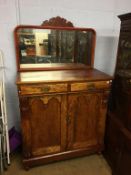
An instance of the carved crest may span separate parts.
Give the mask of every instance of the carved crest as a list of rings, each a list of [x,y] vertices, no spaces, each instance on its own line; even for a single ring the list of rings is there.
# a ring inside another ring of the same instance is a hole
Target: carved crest
[[[62,18],[59,16],[51,18],[48,20],[43,21],[42,26],[52,26],[65,27],[74,27],[72,22],[68,21],[64,18]]]

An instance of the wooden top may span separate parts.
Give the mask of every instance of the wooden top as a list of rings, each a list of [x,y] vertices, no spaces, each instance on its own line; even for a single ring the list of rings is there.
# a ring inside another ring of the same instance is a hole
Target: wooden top
[[[22,72],[18,73],[17,82],[15,83],[19,84],[23,84],[40,83],[44,83],[67,82],[72,82],[89,81],[94,81],[101,80],[101,81],[105,80],[109,80],[113,79],[113,77],[106,74],[98,70],[94,69],[84,69],[80,70],[64,70],[46,71],[42,71],[26,72]]]

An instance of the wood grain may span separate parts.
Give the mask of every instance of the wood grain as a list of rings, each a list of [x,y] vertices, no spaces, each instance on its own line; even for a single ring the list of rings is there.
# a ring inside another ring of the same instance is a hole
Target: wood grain
[[[24,162],[25,166],[39,163],[51,161],[50,154],[52,157],[52,161],[56,159],[58,160],[62,159],[66,159],[68,157],[72,157],[83,154],[94,150],[98,152],[102,150],[104,146],[103,141],[105,126],[106,113],[107,105],[107,101],[111,83],[111,77],[97,70],[90,69],[89,72],[86,70],[68,70],[40,72],[21,73],[19,74],[26,77],[23,78],[30,78],[27,82],[22,79],[18,77],[17,83],[19,91],[22,122],[23,144],[24,158]],[[36,81],[32,81],[32,77],[34,78],[35,75]],[[42,77],[42,81],[38,81],[40,76]],[[77,151],[74,153],[75,150],[80,150],[80,153]]]
[[[113,77],[106,74],[96,69],[82,69],[78,70],[68,70],[50,71],[40,71],[34,72],[36,71],[30,72],[22,72],[18,74],[17,79],[17,84],[30,84],[37,83],[37,84],[42,82],[45,83],[52,83],[73,82],[79,82],[91,81],[89,82],[98,81],[108,81],[112,79],[113,79]]]
[[[35,85],[37,84],[33,85],[35,84],[31,85],[24,85],[20,86],[20,93],[21,95],[34,94],[50,93],[53,92],[66,92],[67,90],[67,84],[43,84]]]

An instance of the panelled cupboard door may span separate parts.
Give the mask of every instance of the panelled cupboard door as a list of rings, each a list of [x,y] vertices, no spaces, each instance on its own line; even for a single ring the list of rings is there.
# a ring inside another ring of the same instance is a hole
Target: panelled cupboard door
[[[66,130],[66,96],[62,95],[44,95],[44,96],[22,97],[20,98],[21,108],[22,123],[23,137],[23,146],[24,156],[27,157],[37,156],[55,153],[60,152],[65,150],[66,134],[65,136]]]
[[[88,148],[92,146],[102,145],[103,143],[102,139],[103,140],[105,125],[105,119],[106,105],[103,105],[103,100],[106,96],[102,93],[82,93],[78,94],[72,94],[68,95],[68,129],[67,133],[68,143],[67,149],[69,150],[74,149],[84,149]]]

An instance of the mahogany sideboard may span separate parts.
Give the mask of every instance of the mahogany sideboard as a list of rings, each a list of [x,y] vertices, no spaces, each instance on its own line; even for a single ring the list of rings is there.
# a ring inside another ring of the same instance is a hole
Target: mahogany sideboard
[[[104,147],[104,134],[108,97],[110,90],[112,77],[100,71],[93,68],[94,51],[95,41],[95,33],[93,29],[74,28],[71,23],[71,27],[55,27],[21,26],[17,27],[15,31],[16,48],[18,68],[17,84],[20,106],[23,143],[23,161],[25,168],[28,168],[37,165],[84,155],[91,153],[101,152]],[[38,33],[42,31],[46,31],[46,33],[40,36],[44,36],[38,45],[34,47],[34,42],[38,43]],[[47,62],[36,65],[36,61],[41,61],[42,60]],[[41,45],[43,50],[44,56],[40,53]],[[55,26],[54,19],[49,22]],[[61,20],[58,16],[57,21]],[[31,64],[27,63],[31,60]],[[45,23],[49,25],[48,21]],[[34,35],[34,28],[36,33]],[[29,49],[31,50],[29,54]],[[37,53],[38,55],[33,55]]]

